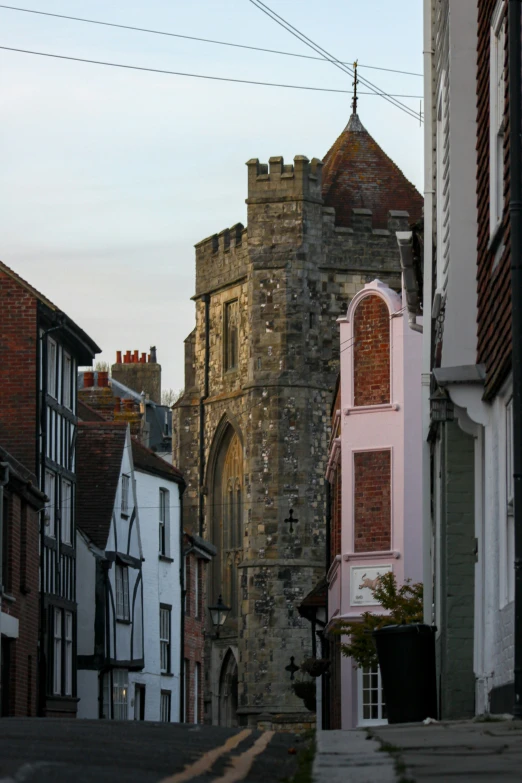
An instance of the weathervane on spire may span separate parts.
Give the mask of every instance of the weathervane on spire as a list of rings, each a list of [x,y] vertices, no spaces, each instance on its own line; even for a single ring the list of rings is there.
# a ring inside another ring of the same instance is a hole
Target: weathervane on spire
[[[357,115],[357,102],[358,100],[357,95],[358,75],[357,77],[358,59],[353,63],[354,75],[354,79],[353,83],[354,91],[352,102],[352,113]]]

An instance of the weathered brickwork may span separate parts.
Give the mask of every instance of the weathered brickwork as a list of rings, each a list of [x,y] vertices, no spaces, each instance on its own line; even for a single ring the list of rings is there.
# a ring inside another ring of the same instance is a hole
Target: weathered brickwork
[[[2,654],[8,658],[2,664],[8,667],[9,675],[8,693],[2,693],[2,714],[12,716],[35,716],[37,712],[37,665],[39,617],[38,582],[38,566],[39,562],[38,547],[39,510],[43,503],[43,495],[38,503],[35,477],[19,465],[10,464],[10,480],[4,491],[4,509],[7,513],[4,522],[6,532],[7,566],[2,578],[4,589],[2,612],[18,620],[18,638],[2,637]],[[0,462],[7,457],[3,450],[0,454]],[[27,480],[32,481],[32,485],[27,486]]]
[[[354,552],[364,552],[385,551],[391,549],[391,454],[390,449],[376,451],[358,452],[354,454]]]
[[[360,406],[390,403],[390,333],[389,312],[386,304],[381,297],[373,295],[364,298],[357,307],[354,316],[354,345],[353,349],[354,375],[354,406]]]
[[[5,273],[0,270],[0,300],[2,304],[2,315],[0,319],[0,387],[2,391],[2,415],[0,419],[0,444],[25,466],[33,472],[37,470],[36,454],[35,424],[37,416],[37,365],[35,360],[38,346],[37,321],[37,303],[34,296]]]
[[[199,723],[203,722],[204,706],[204,638],[205,616],[206,578],[206,564],[191,553],[186,558],[185,588],[186,592],[184,634],[185,686],[184,690],[185,708],[186,723]],[[199,679],[196,685],[197,673],[197,665],[199,665]],[[194,581],[198,580],[197,591]],[[196,713],[196,700],[197,702],[197,716]]]
[[[219,529],[222,499],[215,485],[221,447],[228,427],[233,427],[243,446],[244,465],[242,551],[236,563],[240,599],[238,617],[229,617],[219,639],[208,643],[207,717],[222,722],[221,672],[231,650],[238,661],[237,724],[290,727],[310,724],[311,717],[293,691],[288,667],[292,656],[298,664],[311,653],[310,625],[298,614],[299,603],[324,574],[325,474],[330,432],[333,389],[339,370],[339,336],[337,318],[345,314],[350,300],[366,283],[378,277],[397,289],[400,285],[399,261],[394,231],[408,226],[408,214],[389,215],[387,229],[373,229],[371,211],[354,209],[352,226],[335,226],[335,210],[322,204],[320,161],[297,156],[291,166],[274,157],[267,166],[255,160],[248,162],[248,230],[238,225],[196,245],[196,329],[186,340],[186,392],[176,405],[173,420],[173,459],[186,476],[185,524],[198,533],[200,502],[204,509],[202,535],[212,540],[212,531]],[[225,372],[223,322],[226,302],[239,300],[239,348],[237,368]],[[206,469],[200,486],[200,445],[201,407],[204,413],[203,451]],[[205,393],[205,365],[208,363],[208,397]],[[290,509],[295,510],[293,526],[288,522]],[[206,355],[207,306],[209,351]],[[218,596],[208,595],[207,603]]]

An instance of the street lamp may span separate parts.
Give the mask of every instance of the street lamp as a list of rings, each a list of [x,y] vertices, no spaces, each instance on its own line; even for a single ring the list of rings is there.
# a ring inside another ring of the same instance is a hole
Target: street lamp
[[[222,595],[220,594],[216,604],[212,606],[208,606],[212,623],[216,631],[215,639],[219,638],[219,630],[221,626],[223,626],[231,609],[231,607],[225,605],[222,599]]]

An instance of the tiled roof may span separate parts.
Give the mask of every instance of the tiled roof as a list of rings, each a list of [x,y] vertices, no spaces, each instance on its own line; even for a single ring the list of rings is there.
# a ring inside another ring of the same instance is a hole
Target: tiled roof
[[[134,466],[136,468],[155,475],[163,476],[178,483],[185,483],[181,471],[171,464],[167,462],[150,449],[146,447],[133,437],[132,440],[132,450]],[[81,420],[91,422],[101,422],[105,421],[102,415],[85,403],[78,400],[78,416]]]
[[[349,123],[325,156],[322,172],[322,192],[325,206],[334,207],[336,211],[335,225],[343,227],[350,227],[352,223],[352,209],[359,208],[373,210],[373,228],[387,228],[388,214],[389,210],[403,210],[409,212],[411,223],[418,220],[422,217],[423,199],[412,183],[408,181],[396,164],[390,159],[362,125],[357,114],[352,114]]]
[[[185,484],[181,471],[160,457],[154,452],[139,442],[136,438],[132,438],[132,450],[134,465],[135,469],[163,477],[175,482]]]
[[[69,330],[71,334],[79,340],[84,349],[84,355],[78,358],[85,362],[91,362],[95,354],[100,353],[101,349],[97,345],[71,318],[29,283],[3,262],[0,260],[0,273],[4,273],[32,295],[42,304],[62,319],[65,329]]]
[[[127,424],[101,421],[79,421],[76,456],[77,466],[77,524],[100,550],[105,548],[110,528],[117,488],[121,470],[127,430]]]

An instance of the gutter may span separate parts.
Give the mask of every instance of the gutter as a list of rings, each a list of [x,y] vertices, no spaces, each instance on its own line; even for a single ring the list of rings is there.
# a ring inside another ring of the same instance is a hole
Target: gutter
[[[209,294],[204,294],[202,298],[205,305],[205,349],[204,372],[204,386],[203,395],[200,399],[199,406],[200,432],[199,455],[199,536],[203,537],[205,511],[204,510],[204,504],[205,456],[205,408],[204,404],[209,395],[210,328],[210,298]]]
[[[430,626],[433,621],[433,580],[431,554],[431,447],[428,441],[430,429],[430,397],[431,349],[432,332],[430,318],[432,298],[433,238],[433,207],[434,195],[433,172],[433,61],[432,20],[433,15],[432,0],[424,0],[424,41],[423,45],[425,113],[424,119],[424,224],[423,293],[423,308],[426,315],[425,320],[426,328],[423,333],[422,384],[422,490],[423,562],[424,604],[424,622]]]
[[[522,718],[522,165],[522,110],[521,91],[522,87],[521,70],[521,0],[509,0],[508,10],[509,92],[510,191],[509,214],[510,224],[511,246],[512,342],[514,480],[515,585],[514,672],[514,704],[513,713],[515,718]]]

